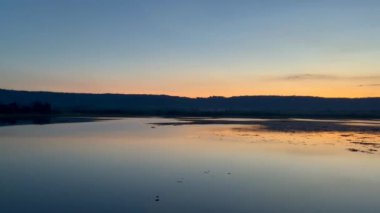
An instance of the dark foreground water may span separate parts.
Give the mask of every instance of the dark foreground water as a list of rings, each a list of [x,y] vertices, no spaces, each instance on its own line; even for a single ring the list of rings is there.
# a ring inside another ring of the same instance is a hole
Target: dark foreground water
[[[18,212],[29,213],[122,212],[219,212],[282,212],[380,212],[380,142],[379,121],[336,121],[321,122],[314,120],[293,120],[289,121],[267,120],[209,120],[205,122],[181,121],[151,118],[129,118],[118,120],[110,120],[88,123],[72,123],[41,125],[7,126],[0,128],[0,213]]]

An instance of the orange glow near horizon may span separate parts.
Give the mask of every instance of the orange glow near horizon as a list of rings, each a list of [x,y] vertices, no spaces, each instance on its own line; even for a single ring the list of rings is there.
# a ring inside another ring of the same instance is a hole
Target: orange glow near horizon
[[[264,86],[265,82],[259,86],[255,86],[251,88],[242,84],[238,87],[235,88],[227,85],[215,86],[212,85],[200,87],[193,87],[187,88],[179,86],[168,89],[164,88],[148,88],[150,87],[142,88],[132,87],[130,88],[116,85],[112,88],[98,85],[93,85],[93,87],[88,86],[74,86],[69,89],[65,87],[55,86],[37,89],[39,91],[65,92],[74,93],[94,93],[99,94],[103,93],[126,94],[141,94],[164,95],[178,96],[195,98],[200,97],[221,96],[225,97],[238,96],[258,96],[263,95],[286,96],[310,96],[334,98],[334,97],[341,98],[380,97],[380,90],[375,87],[365,87],[342,85],[319,85],[311,84],[310,86],[285,84],[286,85],[272,85]],[[26,88],[9,88],[12,89],[29,90]]]
[[[0,87],[18,90],[47,91],[60,92],[89,93],[106,93],[129,94],[154,94],[178,96],[189,97],[198,97],[221,96],[227,97],[236,96],[272,95],[281,96],[305,96],[354,98],[363,97],[380,97],[380,85],[376,84],[380,78],[376,74],[372,80],[371,75],[358,77],[341,77],[340,79],[328,78],[323,75],[305,75],[300,79],[292,79],[267,76],[245,75],[232,74],[220,75],[212,75],[210,71],[204,75],[193,75],[183,76],[176,74],[169,76],[157,76],[153,75],[149,78],[145,77],[140,77],[128,78],[128,76],[117,77],[113,76],[106,78],[106,76],[95,77],[91,79],[85,79],[79,78],[74,81],[70,79],[60,78],[56,76],[50,80],[42,78],[36,79],[37,83],[31,84],[26,84],[21,81],[14,83],[0,85]]]

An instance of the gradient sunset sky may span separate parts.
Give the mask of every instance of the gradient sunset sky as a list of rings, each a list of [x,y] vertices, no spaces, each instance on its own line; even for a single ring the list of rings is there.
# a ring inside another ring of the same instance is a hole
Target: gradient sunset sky
[[[198,96],[275,95],[300,95],[334,97],[367,97],[380,96],[380,0],[246,0],[50,0],[0,0],[0,88],[28,90],[105,93],[140,93],[177,95],[194,97]]]

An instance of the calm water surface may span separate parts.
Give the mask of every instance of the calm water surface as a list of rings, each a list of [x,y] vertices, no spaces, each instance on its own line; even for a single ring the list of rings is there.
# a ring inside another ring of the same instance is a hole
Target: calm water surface
[[[380,133],[373,130],[368,132],[339,130],[335,131],[290,131],[265,129],[257,125],[222,124],[196,125],[153,125],[152,123],[176,122],[175,120],[154,118],[129,118],[125,119],[83,123],[73,123],[41,125],[8,126],[0,128],[0,213],[24,212],[29,213],[92,212],[235,212],[380,212]],[[344,121],[342,125],[373,126],[379,125],[378,121]],[[314,120],[306,120],[301,125],[306,125]]]

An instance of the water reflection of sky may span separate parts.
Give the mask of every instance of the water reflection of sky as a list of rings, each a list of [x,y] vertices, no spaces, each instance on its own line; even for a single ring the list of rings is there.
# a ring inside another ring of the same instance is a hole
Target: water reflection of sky
[[[369,146],[352,142],[379,143],[379,135],[375,132],[291,132],[271,131],[253,128],[249,125],[183,125],[177,126],[157,125],[153,129],[151,123],[166,122],[175,122],[175,120],[150,118],[132,118],[126,119],[87,123],[57,124],[40,126],[32,125],[4,127],[0,128],[0,208],[1,212],[256,212],[378,212],[380,208],[377,197],[380,192],[380,160],[378,151],[367,153]],[[349,151],[351,147],[360,151]]]

